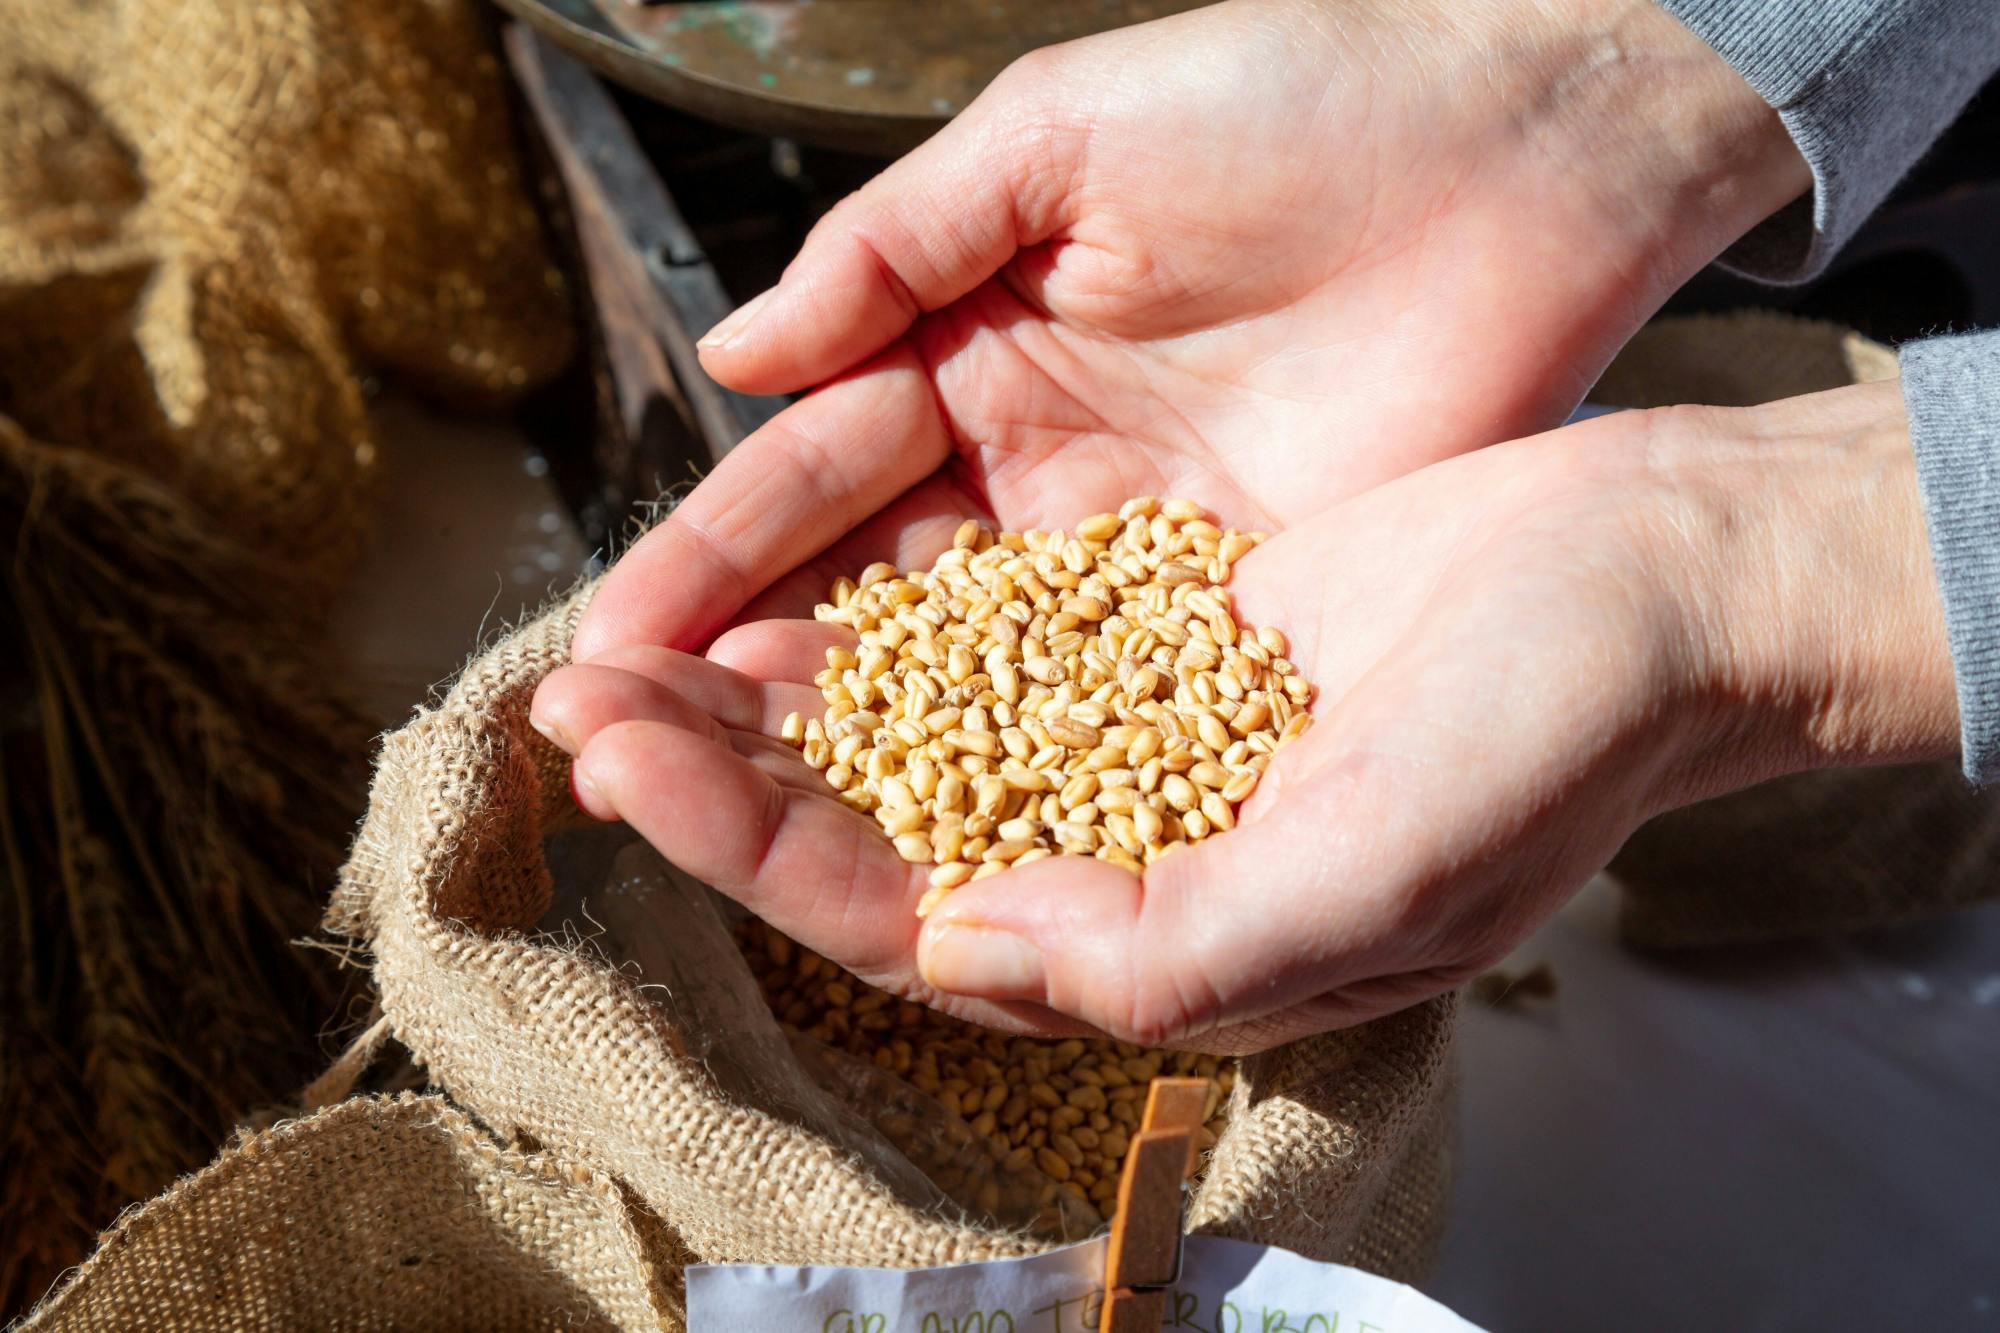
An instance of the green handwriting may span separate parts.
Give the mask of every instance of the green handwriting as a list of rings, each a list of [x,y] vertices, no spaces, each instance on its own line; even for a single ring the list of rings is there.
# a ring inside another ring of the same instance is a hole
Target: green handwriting
[[[840,1308],[828,1315],[822,1324],[821,1333],[886,1333],[886,1316],[878,1313],[862,1313]]]
[[[1264,1306],[1241,1307],[1225,1299],[1206,1311],[1198,1293],[1172,1289],[1164,1329],[1183,1329],[1195,1333],[1388,1333],[1384,1326],[1331,1311],[1294,1310]],[[978,1309],[962,1312],[926,1311],[911,1333],[1073,1333],[1076,1329],[1091,1333],[1100,1326],[1104,1292],[1092,1288],[1077,1296],[1055,1299],[1030,1311],[1026,1319],[1017,1324],[1015,1315],[1006,1308]],[[820,1333],[890,1333],[885,1314],[840,1308],[825,1316]]]
[[[988,1311],[974,1311],[956,1316],[942,1315],[936,1312],[928,1312],[923,1317],[918,1333],[1016,1333],[1016,1325],[1011,1313],[1002,1308]]]

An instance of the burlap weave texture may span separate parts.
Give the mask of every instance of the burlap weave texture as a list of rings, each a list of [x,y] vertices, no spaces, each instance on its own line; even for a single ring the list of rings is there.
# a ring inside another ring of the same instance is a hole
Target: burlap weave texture
[[[342,574],[363,526],[365,487],[378,447],[362,398],[364,375],[387,373],[463,403],[500,402],[561,366],[571,346],[561,276],[543,253],[539,225],[515,164],[501,72],[472,7],[461,0],[418,0],[386,7],[349,0],[106,0],[85,4],[0,0],[0,407],[32,438],[88,448],[167,482],[248,547],[288,551],[292,564]]]
[[[539,839],[572,813],[561,758],[526,723],[533,687],[562,660],[587,588],[505,639],[468,669],[443,702],[391,739],[380,765],[371,810],[329,918],[334,928],[370,942],[385,1013],[442,1087],[486,1121],[625,1182],[703,1260],[908,1265],[949,1263],[1026,1252],[1031,1243],[900,1197],[848,1155],[763,1108],[733,1102],[707,1075],[663,1010],[601,961],[528,936],[550,896]],[[1442,999],[1365,1027],[1322,1036],[1246,1061],[1230,1120],[1191,1208],[1191,1225],[1415,1277],[1437,1233],[1444,1190],[1452,1000]]]
[[[441,1098],[405,1094],[399,1098],[356,1098],[313,1116],[237,1138],[216,1163],[123,1217],[57,1297],[23,1324],[24,1330],[422,1329],[469,1330],[546,1328],[649,1330],[679,1315],[679,1293],[612,1181],[539,1154],[505,1150]]]
[[[533,932],[551,897],[542,838],[577,817],[568,797],[566,764],[526,721],[534,686],[563,661],[587,586],[504,638],[471,664],[443,699],[386,741],[366,820],[329,912],[329,926],[369,947],[384,1014],[453,1102],[567,1174],[616,1187],[650,1268],[624,1262],[633,1242],[566,1194],[567,1209],[512,1210],[507,1227],[475,1225],[488,1200],[516,1189],[460,1151],[448,1166],[466,1178],[455,1207],[437,1200],[439,1169],[348,1171],[344,1147],[332,1149],[318,1185],[373,1218],[403,1212],[452,1239],[433,1246],[452,1267],[435,1280],[480,1302],[478,1273],[514,1265],[516,1278],[492,1297],[531,1302],[574,1297],[612,1327],[682,1326],[673,1295],[685,1260],[928,1266],[1030,1253],[1049,1242],[984,1227],[935,1197],[911,1198],[838,1144],[718,1086],[699,1055],[718,1034],[677,1031],[668,1010],[605,959]],[[1447,996],[1366,1026],[1311,1039],[1244,1061],[1225,1130],[1190,1206],[1190,1228],[1274,1244],[1411,1280],[1420,1275],[1441,1232],[1449,1175],[1453,999]],[[249,1234],[275,1223],[260,1178],[272,1169],[238,1147],[147,1210],[176,1224],[151,1250],[113,1243],[39,1314],[38,1329],[89,1328],[132,1293],[177,1289],[153,1271],[220,1265],[275,1307],[306,1309],[322,1286],[362,1294],[386,1253],[371,1242],[333,1242],[311,1263],[298,1247],[238,1243],[182,1217],[236,1217]],[[383,1121],[379,1103],[356,1101],[339,1108],[396,1140],[395,1160],[437,1155],[431,1122]],[[411,1312],[396,1284],[378,1285],[375,1305],[355,1294],[353,1321],[437,1328]],[[160,1327],[236,1328],[224,1303],[170,1299]],[[626,1247],[607,1258],[569,1239],[582,1226]],[[288,1130],[303,1143],[323,1133],[330,1111]],[[755,996],[746,965],[736,983]],[[634,1291],[653,1293],[642,1316]]]
[[[325,1060],[317,1036],[337,1019],[338,979],[327,956],[294,947],[315,924],[365,794],[369,733],[319,635],[367,527],[379,444],[366,407],[379,380],[448,402],[497,407],[559,369],[573,341],[568,304],[516,160],[506,89],[478,0],[0,0],[0,526],[9,556],[0,581],[0,955],[0,1321],[37,1299],[127,1203],[154,1195],[199,1163],[251,1107],[289,1094]]]

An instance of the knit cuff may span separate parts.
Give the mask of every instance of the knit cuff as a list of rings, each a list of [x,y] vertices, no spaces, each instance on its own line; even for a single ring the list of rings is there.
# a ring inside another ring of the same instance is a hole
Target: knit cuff
[[[1660,0],[1664,7],[1728,62],[1776,111],[1811,169],[1815,189],[1751,230],[1722,256],[1722,264],[1755,279],[1793,284],[1814,277],[1946,128],[2000,62],[2000,0]]]
[[[1903,346],[1900,355],[1902,382],[1920,488],[1956,679],[1965,775],[1977,786],[2000,781],[2000,331],[1925,340]]]

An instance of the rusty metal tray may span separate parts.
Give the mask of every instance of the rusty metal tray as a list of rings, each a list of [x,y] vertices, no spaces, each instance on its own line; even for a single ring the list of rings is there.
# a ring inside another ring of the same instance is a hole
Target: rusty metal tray
[[[501,6],[604,75],[646,96],[723,124],[827,147],[882,154],[899,154],[932,133],[963,107],[1007,64],[1030,49],[1197,7],[1210,0],[693,0],[683,3],[636,3],[632,0],[496,0]]]

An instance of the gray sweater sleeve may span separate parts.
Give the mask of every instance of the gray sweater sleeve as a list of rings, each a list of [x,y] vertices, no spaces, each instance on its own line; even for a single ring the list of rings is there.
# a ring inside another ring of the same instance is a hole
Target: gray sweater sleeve
[[[2000,65],[2000,0],[1660,0],[1664,7],[1720,55],[1777,111],[1812,172],[1815,190],[1755,228],[1722,257],[1729,266],[1766,281],[1797,282],[1816,275]],[[2000,331],[1914,342],[1901,350],[1902,385],[1958,690],[1964,772],[1976,784],[2000,782]]]
[[[2000,330],[1913,342],[1901,350],[1902,383],[1929,537],[1941,593],[1960,706],[1962,752],[1966,776],[1977,785],[2000,781]]]
[[[2000,63],[2000,0],[1661,0],[1662,4],[1742,75],[1755,91],[1777,110],[1812,171],[1816,189],[1752,230],[1723,256],[1724,263],[1753,277],[1775,282],[1797,282],[1815,275],[1947,126]]]

